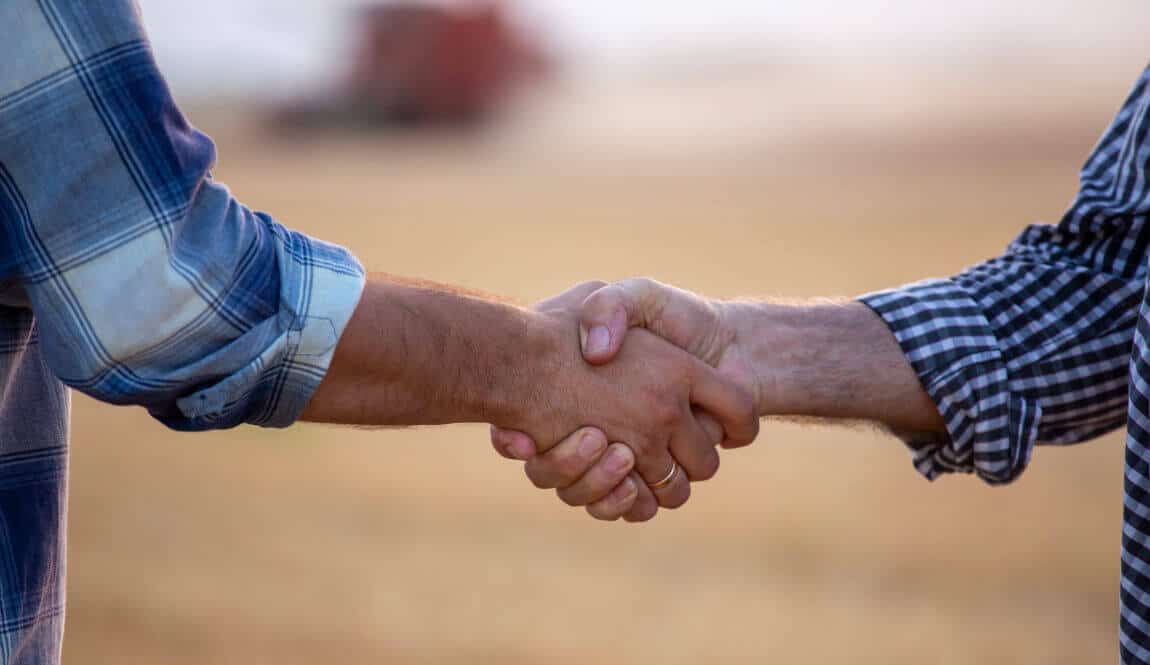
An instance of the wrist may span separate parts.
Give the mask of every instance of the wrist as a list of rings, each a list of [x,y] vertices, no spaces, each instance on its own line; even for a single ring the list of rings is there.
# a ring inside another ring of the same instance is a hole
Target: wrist
[[[864,305],[851,301],[823,301],[806,304],[747,303],[735,305],[732,318],[738,344],[749,361],[757,388],[759,416],[777,415],[840,419],[859,419],[883,422],[889,426],[920,431],[940,431],[942,420],[886,325]]]
[[[721,313],[725,328],[731,330],[733,351],[744,362],[755,401],[757,416],[777,415],[785,397],[794,391],[787,389],[788,374],[779,362],[789,354],[785,349],[793,346],[795,336],[792,331],[783,329],[783,318],[776,310],[776,305],[764,302],[735,302],[723,303]]]
[[[735,345],[746,360],[753,383],[758,415],[825,416],[835,411],[838,405],[825,403],[823,397],[835,391],[828,391],[826,383],[838,381],[832,366],[837,365],[833,358],[841,347],[844,336],[849,335],[852,323],[850,304],[827,302],[795,305],[766,302],[730,303],[728,309]]]
[[[578,349],[578,330],[576,325],[565,326],[554,318],[534,311],[522,310],[522,316],[517,325],[515,338],[508,341],[506,354],[497,364],[490,386],[482,397],[480,420],[499,426],[522,429],[528,423],[535,421],[551,408],[547,398],[560,372],[564,349]]]

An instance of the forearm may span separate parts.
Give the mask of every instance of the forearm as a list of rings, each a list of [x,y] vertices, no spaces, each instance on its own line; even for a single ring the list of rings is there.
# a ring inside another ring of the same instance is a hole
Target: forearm
[[[944,432],[944,422],[888,328],[868,307],[855,302],[786,305],[761,302],[728,304],[725,311],[758,386],[760,415],[781,415],[876,421],[900,431]]]
[[[329,370],[301,418],[308,421],[381,426],[440,424],[456,422],[514,422],[514,414],[528,407],[537,378],[555,341],[536,314],[482,295],[440,285],[372,274],[352,318],[341,337]]]

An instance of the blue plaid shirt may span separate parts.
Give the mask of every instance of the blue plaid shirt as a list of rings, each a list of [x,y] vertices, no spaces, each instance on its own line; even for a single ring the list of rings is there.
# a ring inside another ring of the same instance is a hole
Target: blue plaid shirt
[[[136,6],[128,0],[5,0],[0,6],[0,310],[0,663],[58,663],[62,633],[69,386],[110,403],[141,405],[168,426],[185,431],[240,425],[287,426],[297,418],[325,373],[335,345],[358,300],[365,274],[350,253],[284,228],[267,215],[247,209],[209,174],[216,154],[211,139],[191,128],[175,106],[146,41]]]
[[[190,128],[173,103],[152,58],[134,6],[127,0],[5,0],[0,9],[0,225],[0,618],[0,663],[57,663],[62,628],[68,397],[65,384],[112,403],[141,405],[171,428],[195,430],[251,424],[282,427],[294,421],[319,382],[362,288],[363,270],[348,252],[287,230],[264,214],[250,212],[209,176],[215,149],[208,138]],[[907,437],[918,469],[930,478],[952,471],[975,472],[990,483],[1009,482],[1025,469],[1035,442],[1073,443],[1128,424],[1121,589],[1121,654],[1124,663],[1150,663],[1150,305],[1146,288],[1150,233],[1150,69],[1084,167],[1080,194],[1058,226],[1031,226],[1003,255],[960,274],[862,298],[887,322],[945,418],[950,434],[937,438]]]

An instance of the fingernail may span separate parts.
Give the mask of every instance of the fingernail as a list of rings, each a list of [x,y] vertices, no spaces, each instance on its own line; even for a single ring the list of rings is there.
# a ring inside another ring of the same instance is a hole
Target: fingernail
[[[629,469],[631,462],[630,456],[626,454],[621,447],[614,447],[609,450],[605,464],[607,469],[612,472],[619,473]]]
[[[620,501],[624,501],[628,500],[637,493],[637,488],[633,480],[629,476],[613,490],[612,494],[615,500]]]
[[[508,455],[517,460],[526,461],[532,457],[534,452],[533,448],[525,441],[519,438],[515,438],[508,443],[504,449]]]
[[[587,336],[585,348],[585,352],[592,354],[599,353],[607,350],[610,343],[610,335],[609,331],[605,326],[597,325],[590,329]]]
[[[602,438],[590,432],[586,432],[581,436],[578,448],[578,454],[585,459],[589,459],[597,455],[603,446],[604,442]]]

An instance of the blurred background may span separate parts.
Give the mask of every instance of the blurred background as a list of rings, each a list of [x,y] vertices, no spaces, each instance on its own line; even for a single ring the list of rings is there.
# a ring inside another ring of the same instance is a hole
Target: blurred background
[[[301,230],[351,247],[370,268],[452,282],[532,302],[584,279],[649,275],[713,296],[847,296],[953,271],[997,253],[1029,222],[1056,221],[1075,192],[1077,169],[1146,63],[1150,7],[1142,0],[1091,5],[1068,0],[840,1],[721,0],[627,4],[605,0],[371,5],[353,1],[142,0],[158,59],[192,122],[215,137],[220,157],[216,173],[242,200]],[[139,410],[114,408],[77,396],[74,415],[67,661],[134,663],[551,663],[952,663],[1069,664],[1115,662],[1122,467],[1119,432],[1084,446],[1037,450],[1028,473],[1012,487],[990,488],[967,476],[928,483],[917,476],[899,442],[870,430],[767,423],[754,447],[726,453],[718,479],[697,487],[688,507],[641,526],[598,523],[528,485],[519,466],[493,454],[483,426],[372,432],[316,426],[189,435],[168,432]]]

